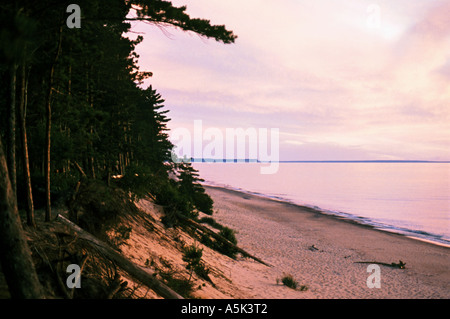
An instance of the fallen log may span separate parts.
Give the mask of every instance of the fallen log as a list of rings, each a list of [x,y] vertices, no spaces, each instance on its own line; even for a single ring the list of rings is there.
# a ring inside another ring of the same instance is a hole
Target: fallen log
[[[79,238],[86,240],[91,246],[113,261],[118,267],[122,269],[130,275],[150,288],[163,298],[170,299],[184,299],[183,297],[171,289],[155,277],[153,272],[147,269],[145,269],[137,265],[126,258],[118,252],[110,247],[105,243],[101,241],[91,234],[87,232],[63,216],[58,213],[56,219],[68,226],[77,234]]]
[[[376,264],[383,265],[389,267],[403,269],[407,268],[405,267],[406,263],[402,262],[404,261],[399,260],[399,263],[394,263],[394,262],[390,264],[381,262],[371,261],[364,261],[354,262],[357,263],[372,264]]]
[[[207,233],[217,240],[233,247],[236,251],[240,253],[245,257],[251,258],[252,259],[264,265],[271,267],[271,266],[255,256],[252,255],[246,251],[239,247],[234,244],[224,237],[218,234],[206,227],[196,222],[189,218],[178,213],[177,212],[176,216],[183,221],[193,227],[201,230],[202,231]]]

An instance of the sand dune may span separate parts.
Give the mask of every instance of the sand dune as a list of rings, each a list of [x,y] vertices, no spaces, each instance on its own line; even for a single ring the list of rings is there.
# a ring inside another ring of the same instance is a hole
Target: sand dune
[[[190,277],[185,267],[180,248],[181,241],[188,245],[195,244],[203,249],[202,260],[211,271],[212,284],[194,276],[195,288],[193,297],[205,299],[319,299],[328,298],[351,299],[413,298],[430,299],[446,299],[450,297],[449,287],[450,279],[450,248],[439,246],[396,234],[377,230],[299,206],[221,188],[205,187],[208,194],[213,198],[215,211],[213,218],[218,222],[235,230],[239,247],[271,265],[267,266],[252,259],[240,257],[233,259],[208,248],[179,228],[166,229],[159,221],[163,214],[161,208],[148,200],[141,200],[137,205],[154,219],[153,230],[149,231],[142,222],[129,221],[133,229],[127,244],[121,246],[122,252],[136,264],[145,267],[149,259],[159,264],[170,262],[172,268],[179,276]],[[400,259],[406,263],[406,268],[402,269],[379,265],[381,288],[368,288],[367,281],[372,272],[368,272],[369,264],[360,262],[398,263]],[[288,288],[279,281],[286,274],[292,275],[299,285],[308,288],[305,290]],[[142,289],[141,298],[158,298],[146,289]]]

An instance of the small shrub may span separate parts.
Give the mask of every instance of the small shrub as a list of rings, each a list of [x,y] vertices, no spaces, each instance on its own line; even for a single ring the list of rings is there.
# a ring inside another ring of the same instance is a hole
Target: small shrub
[[[197,191],[193,196],[193,200],[196,207],[198,209],[204,213],[210,215],[214,214],[213,213],[213,201],[210,196],[206,193],[205,193],[203,187],[199,186],[201,190],[197,190]]]
[[[181,279],[170,276],[166,276],[165,280],[168,287],[169,287],[185,298],[193,298],[191,294],[193,290],[193,283],[186,279]]]
[[[126,242],[126,240],[130,239],[130,236],[132,229],[131,227],[128,227],[124,225],[120,225],[115,231],[115,235],[112,239],[111,237],[111,242],[117,247],[118,247]]]
[[[198,221],[201,223],[205,223],[219,230],[221,230],[225,227],[224,226],[218,223],[214,218],[210,217],[203,217]]]
[[[223,254],[224,254],[232,258],[236,258],[237,252],[236,248],[227,243],[223,242],[216,242],[216,250]],[[220,230],[219,235],[220,235],[225,238],[230,242],[235,245],[237,245],[237,240],[235,236],[235,231],[225,226]]]
[[[294,279],[292,275],[288,274],[281,278],[281,281],[283,284],[284,285],[295,290],[298,286],[298,282]]]
[[[301,285],[299,288],[300,291],[307,291],[308,289],[309,288],[305,285]]]
[[[215,247],[215,243],[208,234],[202,233],[199,239],[200,242],[206,246],[211,248],[214,249]]]
[[[161,267],[159,267],[153,258],[147,259],[145,263],[146,267],[152,267],[155,271],[154,276],[159,275],[168,287],[169,287],[185,298],[194,298],[191,294],[194,289],[193,283],[189,280],[181,277],[170,261],[166,260],[164,257],[160,256],[159,260],[161,264]]]
[[[130,227],[124,226],[126,225],[121,225],[117,230],[117,231],[120,235],[122,239],[127,240],[130,238],[130,234],[132,230],[132,228]]]
[[[235,231],[232,229],[228,227],[225,226],[220,230],[219,235],[220,235],[225,238],[229,241],[235,245],[237,244],[237,240],[235,236]]]
[[[277,286],[280,282],[284,285],[295,290],[303,291],[307,291],[308,289],[309,288],[305,285],[299,285],[297,281],[294,279],[292,275],[288,274],[286,275],[280,279],[276,278]]]
[[[209,268],[205,266],[205,264],[201,262],[200,264],[194,266],[194,271],[199,277],[204,279],[210,282],[212,282],[209,276],[210,270]]]
[[[209,275],[210,269],[205,266],[201,261],[202,253],[202,249],[195,246],[196,245],[190,245],[192,246],[185,247],[182,259],[187,262],[186,269],[191,270],[189,280],[191,279],[193,271],[200,277],[206,280],[211,281],[208,275]]]
[[[199,264],[201,260],[203,250],[194,245],[192,245],[185,248],[183,254],[183,258],[182,256],[183,261],[187,262],[187,269],[189,269],[193,266]]]

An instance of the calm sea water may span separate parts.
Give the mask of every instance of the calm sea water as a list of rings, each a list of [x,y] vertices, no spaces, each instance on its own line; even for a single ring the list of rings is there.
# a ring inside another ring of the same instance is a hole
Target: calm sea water
[[[277,173],[270,175],[260,174],[260,166],[269,164],[249,163],[194,163],[193,165],[200,173],[206,184],[229,188],[319,209],[326,213],[340,215],[378,228],[437,243],[450,246],[450,163],[281,163]]]

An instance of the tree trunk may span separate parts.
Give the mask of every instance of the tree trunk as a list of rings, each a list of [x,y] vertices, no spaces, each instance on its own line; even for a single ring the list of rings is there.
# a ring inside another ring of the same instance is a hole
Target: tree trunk
[[[50,191],[51,187],[50,182],[51,182],[50,178],[51,172],[51,126],[51,97],[52,85],[50,80],[49,88],[49,92],[47,96],[46,111],[46,128],[45,151],[45,158],[44,162],[45,166],[45,177],[46,199],[45,221],[50,221],[51,217],[51,195]],[[52,75],[50,77],[52,81],[53,78],[53,66],[51,71]]]
[[[124,175],[124,173],[125,169],[124,171],[123,155],[122,153],[119,153],[118,157],[119,159],[119,173],[120,175]]]
[[[8,125],[8,132],[7,147],[8,151],[7,160],[10,180],[13,193],[13,196],[17,199],[16,195],[17,191],[16,172],[16,104],[16,78],[17,64],[15,63],[11,66],[10,83],[10,103]]]
[[[89,159],[88,157],[90,175],[94,179],[96,178],[95,169],[94,148],[93,144],[94,142],[94,132],[93,125],[91,122],[90,128],[90,132],[89,153]],[[86,93],[87,102],[93,110],[94,106],[93,95],[93,90],[90,84],[90,76],[92,72],[93,68],[93,65],[91,65],[86,73],[87,92]]]
[[[11,185],[5,157],[3,150],[3,146],[0,139],[0,252],[1,250],[0,259],[2,267],[9,289],[12,298],[16,298],[20,299],[27,298],[33,299],[44,298],[43,290],[37,276],[31,256],[31,252],[24,235],[18,212],[17,203]]]
[[[54,61],[53,61],[49,76],[49,86],[47,94],[46,103],[46,128],[45,151],[45,178],[46,196],[46,200],[45,221],[50,221],[51,217],[51,192],[50,194],[51,186],[51,138],[52,118],[51,97],[52,99],[53,86],[54,74],[56,66],[57,61],[61,50],[63,25],[61,24],[59,31],[59,36],[58,45]]]
[[[25,180],[26,187],[27,209],[27,224],[30,226],[35,227],[34,210],[34,204],[33,200],[31,178],[29,162],[28,145],[27,139],[26,122],[27,91],[28,81],[26,74],[26,68],[24,63],[21,69],[21,97],[19,109],[19,114],[20,128],[22,147],[22,161]]]

